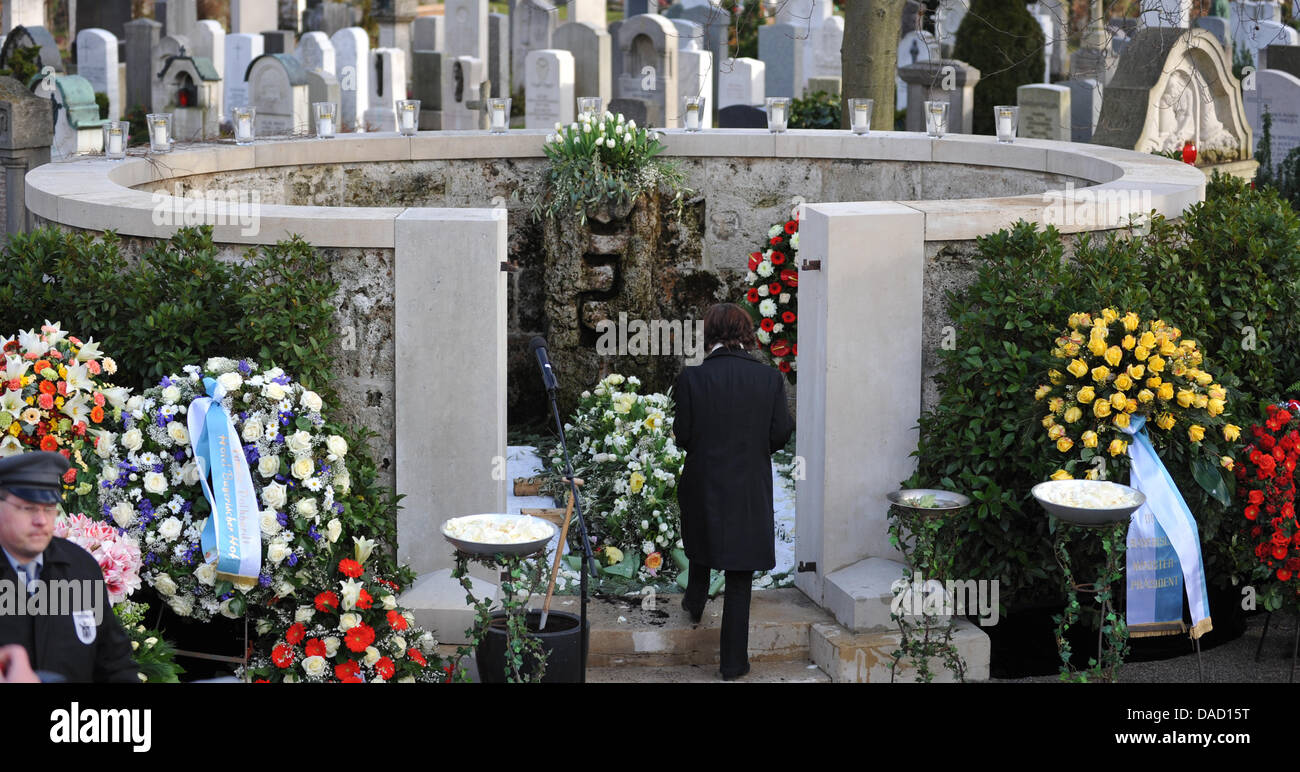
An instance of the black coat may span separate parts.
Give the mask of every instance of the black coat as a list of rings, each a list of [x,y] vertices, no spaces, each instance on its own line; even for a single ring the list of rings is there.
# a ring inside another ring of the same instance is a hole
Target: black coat
[[[784,378],[778,371],[742,351],[723,348],[712,352],[699,366],[684,368],[677,379],[673,394],[676,404],[674,432],[678,446],[688,451],[678,491],[685,551],[689,559],[719,570],[768,570],[775,566],[771,453],[784,447],[795,427],[788,411]]]
[[[90,644],[79,641],[71,610],[61,608],[59,616],[0,614],[0,645],[17,643],[26,646],[32,669],[60,674],[69,682],[139,682],[136,665],[132,657],[129,639],[113,612],[101,569],[91,554],[78,545],[56,536],[44,552],[40,580],[93,580],[103,617]],[[7,559],[0,552],[0,580],[8,580],[20,588],[17,575]],[[85,608],[93,608],[87,600]]]

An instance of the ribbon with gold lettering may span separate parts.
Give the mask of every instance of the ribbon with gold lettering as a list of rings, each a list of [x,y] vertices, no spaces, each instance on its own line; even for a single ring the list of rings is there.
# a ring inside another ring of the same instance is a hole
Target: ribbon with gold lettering
[[[1130,636],[1138,637],[1178,634],[1188,629],[1182,615],[1182,601],[1185,590],[1192,618],[1191,637],[1197,638],[1212,629],[1197,526],[1184,499],[1155,450],[1144,427],[1145,417],[1134,417],[1124,431],[1133,436],[1127,451],[1131,459],[1130,486],[1146,495],[1146,502],[1131,515],[1126,554],[1127,608],[1126,618]]]
[[[257,498],[248,465],[235,426],[221,403],[226,391],[215,379],[205,377],[204,384],[208,397],[195,398],[189,407],[187,421],[203,490],[212,510],[201,535],[204,562],[216,563],[217,577],[237,583],[257,581],[261,563],[261,536]]]

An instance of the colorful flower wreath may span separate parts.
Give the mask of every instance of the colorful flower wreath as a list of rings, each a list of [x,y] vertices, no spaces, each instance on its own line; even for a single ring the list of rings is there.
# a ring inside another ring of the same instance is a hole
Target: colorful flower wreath
[[[1300,528],[1297,524],[1295,508],[1295,471],[1300,455],[1300,402],[1293,401],[1282,406],[1270,405],[1266,408],[1268,416],[1264,424],[1251,427],[1253,439],[1242,452],[1242,460],[1236,467],[1238,494],[1241,500],[1243,547],[1249,554],[1246,562],[1256,565],[1255,579],[1270,583],[1275,579],[1277,594],[1264,589],[1265,607],[1276,607],[1281,596],[1295,597],[1300,594]],[[1268,597],[1271,593],[1279,596],[1271,603]]]
[[[761,348],[771,359],[774,364],[794,382],[796,377],[798,303],[798,272],[796,259],[799,238],[797,213],[794,218],[772,227],[762,250],[751,253],[749,257],[745,306],[758,326],[757,335]]]

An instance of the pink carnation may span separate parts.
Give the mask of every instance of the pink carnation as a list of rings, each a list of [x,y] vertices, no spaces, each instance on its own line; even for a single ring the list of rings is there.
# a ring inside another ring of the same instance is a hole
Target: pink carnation
[[[142,564],[139,546],[134,537],[118,531],[107,523],[94,520],[79,513],[59,519],[56,523],[55,535],[65,538],[87,550],[95,559],[104,574],[109,593],[110,604],[120,603],[141,586],[139,573]]]

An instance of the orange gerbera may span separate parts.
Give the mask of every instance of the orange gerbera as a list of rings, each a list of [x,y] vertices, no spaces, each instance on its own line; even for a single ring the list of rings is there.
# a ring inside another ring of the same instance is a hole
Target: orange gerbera
[[[55,385],[52,381],[44,380],[39,383],[39,391],[43,394],[54,394],[57,390]]]
[[[652,572],[656,572],[662,567],[663,561],[661,553],[657,551],[647,556],[644,564],[647,569]]]
[[[103,408],[99,406],[96,406],[91,409],[90,416],[93,422],[98,423],[102,422],[105,414]]]
[[[52,366],[50,362],[46,360],[42,359],[35,362],[33,366],[33,371],[38,374],[43,370]]]
[[[58,440],[55,436],[47,434],[40,440],[40,450],[50,452],[58,450],[59,446]]]

